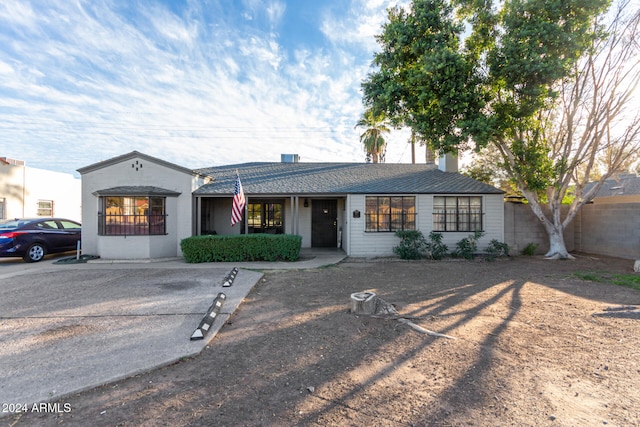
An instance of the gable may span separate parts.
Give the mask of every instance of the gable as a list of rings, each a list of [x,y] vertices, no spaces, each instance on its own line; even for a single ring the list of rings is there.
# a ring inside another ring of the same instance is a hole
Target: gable
[[[132,164],[134,169],[137,161],[139,166],[140,162],[147,162],[179,172],[190,175],[198,175],[195,171],[163,160],[158,158],[141,153],[137,151],[132,151],[132,152],[106,160],[87,166],[77,169],[78,172],[82,175],[92,172],[107,168],[126,162],[134,161]]]

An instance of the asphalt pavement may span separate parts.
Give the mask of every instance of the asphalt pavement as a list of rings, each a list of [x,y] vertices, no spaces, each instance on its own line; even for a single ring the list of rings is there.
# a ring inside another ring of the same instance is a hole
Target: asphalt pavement
[[[339,262],[346,256],[340,251],[328,251],[316,254],[294,263],[222,263],[188,264],[181,259],[140,262],[97,261],[84,264],[54,264],[51,258],[36,264],[26,264],[19,260],[0,260],[0,404],[7,407],[14,404],[29,405],[56,400],[72,394],[173,363],[181,359],[199,354],[206,346],[211,345],[216,334],[263,275],[261,271],[273,269],[314,268]],[[207,314],[218,293],[224,293],[226,298],[213,323],[201,340],[190,340],[193,334]],[[234,266],[240,269],[231,287],[223,287],[224,280]]]

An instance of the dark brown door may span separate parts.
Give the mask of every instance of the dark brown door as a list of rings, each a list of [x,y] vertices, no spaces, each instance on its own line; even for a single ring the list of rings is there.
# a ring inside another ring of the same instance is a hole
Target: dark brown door
[[[311,247],[337,247],[337,200],[314,199],[312,202],[312,236]]]

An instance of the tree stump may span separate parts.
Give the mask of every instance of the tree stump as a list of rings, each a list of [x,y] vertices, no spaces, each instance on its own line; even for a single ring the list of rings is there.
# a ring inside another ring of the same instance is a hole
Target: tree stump
[[[358,292],[351,294],[351,312],[358,315],[374,315],[376,311],[376,307],[377,297],[375,293],[371,292]]]
[[[401,317],[394,306],[378,297],[374,292],[365,291],[351,294],[351,313],[358,315],[367,315],[382,318],[396,320],[409,326],[415,330],[421,333],[433,336],[453,339],[457,338],[428,330],[412,322],[408,319]]]
[[[380,298],[373,292],[367,291],[351,294],[351,313],[358,315],[367,315],[379,317],[396,318],[400,315],[399,314],[393,305]]]

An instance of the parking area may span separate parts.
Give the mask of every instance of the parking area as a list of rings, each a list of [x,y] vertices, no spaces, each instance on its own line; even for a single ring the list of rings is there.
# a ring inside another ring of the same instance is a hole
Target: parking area
[[[223,280],[230,270],[229,265],[207,264],[190,265],[179,259],[150,263],[122,263],[54,264],[55,258],[48,258],[40,263],[28,264],[18,259],[0,259],[0,394],[0,402],[30,405],[55,399],[177,361],[199,353],[211,340],[263,274],[258,272],[241,269],[231,287],[222,287]],[[203,340],[191,341],[190,337],[220,291],[226,295],[226,300],[212,328]]]

